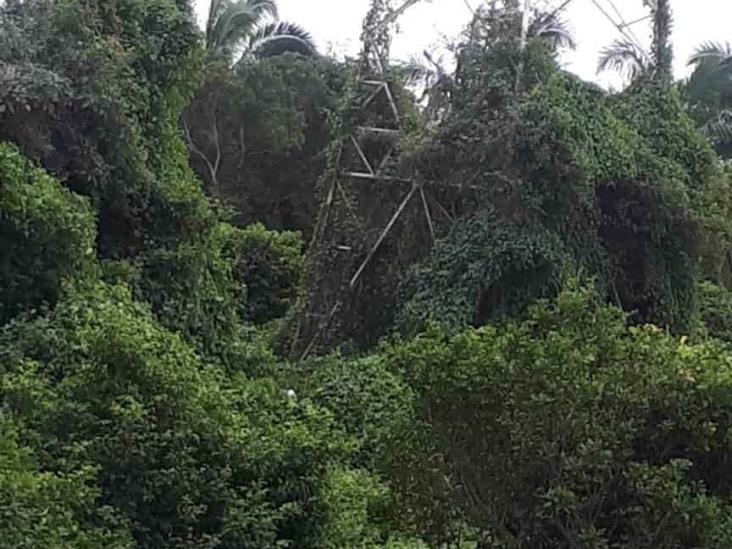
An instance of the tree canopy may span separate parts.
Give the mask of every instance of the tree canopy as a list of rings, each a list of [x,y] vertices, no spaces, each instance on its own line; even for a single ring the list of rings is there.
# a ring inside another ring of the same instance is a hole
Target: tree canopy
[[[671,81],[671,6],[663,0],[648,3],[654,22],[652,60],[622,92],[609,92],[562,70],[557,52],[575,44],[556,13],[538,11],[525,18],[517,0],[478,9],[456,46],[453,69],[426,52],[427,67],[388,59],[391,26],[376,23],[395,8],[386,0],[374,0],[363,35],[378,30],[358,60],[315,55],[311,37],[295,24],[279,21],[272,0],[213,0],[205,29],[197,29],[187,0],[10,0],[0,5],[0,547],[320,549],[729,548],[732,542],[732,177],[729,162],[730,48],[718,43],[699,46],[688,81]],[[334,295],[347,296],[314,319]]]

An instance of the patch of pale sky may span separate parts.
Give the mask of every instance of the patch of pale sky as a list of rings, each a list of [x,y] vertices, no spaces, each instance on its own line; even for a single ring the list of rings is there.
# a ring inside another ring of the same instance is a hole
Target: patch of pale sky
[[[597,59],[601,50],[620,36],[619,31],[602,13],[594,3],[600,4],[617,22],[619,18],[613,7],[613,3],[627,23],[643,18],[648,13],[641,0],[572,0],[563,15],[574,33],[578,46],[576,50],[562,52],[561,60],[565,67],[586,79],[595,81],[606,86],[616,86],[621,82],[612,74],[596,75]],[[369,5],[369,0],[278,0],[280,19],[296,22],[310,31],[322,51],[339,55],[354,55],[359,51],[361,23]],[[476,8],[483,0],[422,0],[400,18],[392,50],[392,57],[406,59],[415,55],[419,56],[423,50],[440,51],[448,43],[456,38],[469,20],[470,12],[466,3]],[[697,46],[707,40],[722,41],[732,40],[729,24],[732,19],[732,0],[672,0],[674,15],[674,42],[677,75],[682,76],[687,73],[687,60]],[[650,21],[644,20],[629,27],[644,47],[650,42]],[[200,21],[204,20],[210,0],[194,0]],[[532,0],[533,5],[557,7],[563,0]]]

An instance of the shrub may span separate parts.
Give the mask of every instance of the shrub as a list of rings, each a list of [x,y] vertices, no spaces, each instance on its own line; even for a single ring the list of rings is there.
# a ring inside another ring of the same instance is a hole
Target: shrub
[[[359,445],[365,464],[371,462],[388,449],[389,441],[398,436],[412,423],[412,392],[400,377],[388,369],[380,356],[355,360],[349,360],[333,357],[316,361],[312,366],[315,370],[308,376],[303,391],[319,405],[332,411],[338,423]]]
[[[558,274],[579,268],[593,275],[607,300],[622,307],[636,324],[651,322],[681,334],[687,330],[694,303],[694,280],[700,264],[708,276],[718,277],[730,234],[729,180],[725,179],[713,150],[693,126],[676,91],[645,82],[615,96],[572,76],[553,70],[524,93],[502,96],[508,89],[487,87],[463,98],[464,88],[502,74],[467,63],[460,68],[471,77],[459,82],[455,97],[461,99],[439,130],[419,147],[412,160],[423,179],[441,183],[429,189],[456,221],[443,224],[432,252],[411,267],[402,281],[398,329],[407,336],[419,331],[429,319],[454,332],[516,314],[535,298],[554,296]],[[467,187],[462,193],[440,192],[440,186]],[[480,98],[494,93],[494,100],[470,101],[470,97]],[[486,55],[486,63],[498,61]]]
[[[426,261],[415,263],[402,281],[400,289],[404,303],[398,317],[398,329],[405,337],[421,332],[429,322],[436,323],[453,332],[480,325],[523,311],[528,304],[539,297],[548,297],[556,291],[563,263],[570,257],[557,233],[526,224],[507,222],[491,207],[456,225],[446,237],[438,241]]]
[[[556,302],[534,306],[525,320],[465,332],[451,339],[436,331],[386,352],[390,367],[402,372],[417,395],[418,413],[429,429],[421,446],[404,446],[418,455],[395,456],[395,462],[438,464],[446,481],[440,491],[491,546],[534,547],[580,546],[585,547],[728,547],[732,541],[732,478],[727,467],[732,429],[732,356],[713,342],[694,346],[669,336],[654,326],[627,328],[624,313],[600,304],[588,291],[569,289],[561,293]],[[394,477],[403,496],[419,502],[436,489],[432,475],[415,480],[413,466],[409,482]],[[442,464],[430,460],[436,454],[442,457]]]
[[[163,248],[152,251],[137,260],[141,273],[136,285],[136,296],[141,301],[149,301],[158,320],[166,327],[182,334],[206,354],[213,355],[220,351],[224,341],[233,338],[240,327],[239,310],[244,304],[246,299],[245,287],[234,278],[233,265],[225,255],[225,237],[221,227],[213,227],[195,240],[182,242],[172,248]]]
[[[228,378],[217,369],[201,364],[185,341],[156,324],[145,307],[133,303],[124,288],[99,285],[71,288],[49,317],[11,324],[0,341],[3,407],[28,427],[27,443],[37,453],[41,469],[62,476],[72,471],[97,470],[98,505],[112,507],[129,525],[138,547],[277,547],[297,540],[299,547],[308,547],[316,532],[318,483],[330,463],[347,455],[348,444],[333,426],[329,413],[305,403],[288,400],[282,390],[268,380],[249,382],[238,376]]]
[[[318,547],[324,549],[418,549],[426,547],[414,539],[401,539],[395,531],[394,522],[388,516],[394,501],[388,487],[364,470],[332,469],[324,480],[320,494],[323,504],[324,513]]]
[[[137,299],[149,302],[158,318],[167,328],[178,330],[204,354],[217,355],[232,342],[240,328],[237,316],[238,297],[229,262],[223,259],[219,211],[210,203],[188,163],[188,151],[179,127],[181,112],[199,82],[202,55],[195,23],[184,3],[174,0],[42,1],[8,5],[0,14],[6,24],[0,34],[0,59],[13,70],[2,71],[3,107],[0,117],[0,137],[14,141],[23,153],[35,159],[72,190],[88,197],[98,219],[98,256],[112,272],[116,262],[126,265]],[[53,253],[64,253],[62,246],[53,243]]]
[[[21,155],[15,147],[0,143],[0,265],[0,325],[22,311],[39,307],[44,304],[53,305],[58,297],[62,280],[72,277],[83,277],[93,270],[96,249],[95,242],[96,230],[94,216],[86,200],[66,190],[56,181]]]
[[[94,477],[93,470],[83,469],[72,473],[60,474],[41,472],[34,461],[32,452],[18,444],[18,428],[7,417],[0,415],[0,545],[7,548],[30,549],[41,547],[72,547],[93,549],[108,546],[123,548],[133,548],[131,539],[123,527],[118,527],[95,506],[98,493],[93,483]],[[98,527],[106,521],[109,527]]]
[[[299,233],[270,231],[261,224],[255,224],[243,229],[226,227],[227,240],[226,247],[227,256],[233,265],[234,276],[240,286],[246,288],[246,305],[242,300],[241,307],[243,320],[259,325],[284,316],[295,300],[304,266],[303,246]]]
[[[732,343],[732,293],[728,290],[711,282],[702,282],[697,284],[696,288],[697,304],[699,311],[699,316],[707,335],[718,339],[727,343]]]
[[[340,549],[373,548],[379,539],[381,534],[378,526],[372,519],[372,515],[379,512],[376,508],[385,506],[388,495],[388,489],[381,485],[366,472],[336,469],[330,472],[321,489],[321,497],[324,503],[325,515],[324,526],[321,530],[321,548],[326,549]]]

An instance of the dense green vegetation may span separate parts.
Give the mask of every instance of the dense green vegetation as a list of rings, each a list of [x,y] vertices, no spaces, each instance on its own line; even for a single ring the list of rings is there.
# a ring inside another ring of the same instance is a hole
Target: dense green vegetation
[[[729,548],[732,541],[732,178],[725,156],[732,66],[724,46],[706,45],[695,58],[696,72],[686,83],[670,81],[669,5],[653,2],[654,63],[637,69],[628,89],[613,95],[560,70],[556,51],[571,41],[554,17],[535,13],[522,48],[517,1],[497,11],[479,11],[459,45],[455,72],[421,79],[431,84],[423,106],[407,83],[417,81],[410,66],[395,64],[388,74],[406,126],[397,171],[415,178],[429,193],[434,216],[428,231],[421,210],[409,211],[381,252],[394,262],[364,272],[352,323],[327,353],[300,353],[297,331],[318,279],[317,241],[341,140],[354,116],[357,63],[319,57],[307,32],[292,24],[266,22],[277,6],[268,0],[215,0],[205,32],[197,30],[187,0],[9,0],[0,6],[0,548],[240,548],[244,549]],[[392,208],[392,187],[375,190],[369,208]]]

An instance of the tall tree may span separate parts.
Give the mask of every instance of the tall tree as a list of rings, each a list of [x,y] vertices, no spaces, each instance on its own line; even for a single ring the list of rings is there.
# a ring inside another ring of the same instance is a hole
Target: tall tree
[[[672,13],[669,0],[644,0],[644,5],[650,9],[653,23],[650,54],[644,51],[641,45],[626,36],[622,39],[617,40],[601,52],[598,64],[598,72],[609,70],[614,70],[626,76],[632,81],[644,74],[652,73],[670,84],[673,76],[673,48],[671,42],[672,20]]]
[[[404,71],[407,83],[422,92],[420,101],[424,106],[424,115],[427,123],[435,123],[441,120],[448,111],[451,104],[450,97],[455,82],[456,74],[447,70],[443,65],[441,59],[436,60],[430,52],[424,50],[422,58],[414,57],[399,67]],[[519,5],[514,2],[501,9],[495,7],[478,9],[470,27],[470,34],[467,38],[468,43],[479,44],[479,48],[491,48],[491,41],[499,41],[502,45],[515,43],[519,36],[518,26],[521,16]],[[526,33],[527,39],[541,39],[553,52],[562,48],[575,49],[576,45],[573,35],[566,23],[557,13],[534,10],[528,17]],[[494,49],[498,43],[493,43]]]
[[[705,135],[724,158],[732,157],[732,45],[711,42],[707,42],[698,47],[688,63],[694,67],[694,71],[683,87],[691,114]]]
[[[317,51],[310,34],[295,23],[277,21],[278,12],[275,0],[211,0],[205,30],[205,45],[211,62],[206,75],[206,83],[199,92],[194,102],[205,116],[194,117],[196,125],[192,126],[186,115],[183,119],[183,127],[192,157],[197,161],[201,161],[206,168],[203,179],[209,183],[209,189],[216,195],[221,187],[218,176],[223,160],[224,150],[227,146],[219,118],[220,106],[215,99],[221,96],[211,90],[228,86],[229,80],[237,78],[230,70],[234,64],[239,72],[250,62],[289,53],[312,55]]]
[[[277,7],[274,0],[211,0],[205,31],[206,48],[211,56],[224,59],[230,63],[239,55],[243,59],[271,56],[291,51],[303,54],[311,54],[316,50],[310,34],[294,23],[277,22]]]
[[[652,59],[658,75],[665,80],[670,83],[673,77],[673,47],[671,42],[672,24],[672,14],[670,4],[670,0],[645,0],[645,4],[650,7],[652,13],[653,29],[651,52]]]

